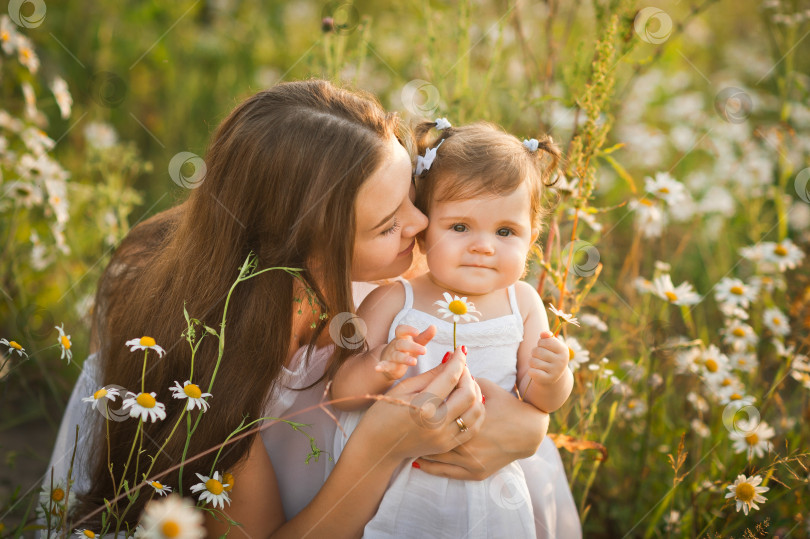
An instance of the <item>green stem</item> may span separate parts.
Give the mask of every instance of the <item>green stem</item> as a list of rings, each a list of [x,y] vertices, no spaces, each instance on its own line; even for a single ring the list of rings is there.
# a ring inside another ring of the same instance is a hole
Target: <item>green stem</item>
[[[148,348],[147,350],[146,348],[144,356],[142,372],[141,389],[141,393],[145,393],[145,375],[148,352]]]

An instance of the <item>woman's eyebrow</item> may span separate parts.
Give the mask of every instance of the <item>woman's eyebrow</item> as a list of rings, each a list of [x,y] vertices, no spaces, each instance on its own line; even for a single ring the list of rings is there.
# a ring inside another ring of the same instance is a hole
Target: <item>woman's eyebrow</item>
[[[381,227],[393,217],[398,212],[402,205],[402,203],[400,203],[400,205],[391,213],[382,219],[378,224],[374,226],[371,230],[374,230]]]

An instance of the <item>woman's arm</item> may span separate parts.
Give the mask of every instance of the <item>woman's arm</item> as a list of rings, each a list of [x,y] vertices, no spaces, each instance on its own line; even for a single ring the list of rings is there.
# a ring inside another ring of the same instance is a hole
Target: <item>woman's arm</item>
[[[473,381],[466,367],[464,355],[458,350],[448,362],[427,373],[405,380],[390,391],[387,396],[402,403],[379,400],[368,410],[348,441],[334,469],[317,495],[301,512],[285,523],[281,501],[283,494],[279,492],[272,465],[259,437],[242,467],[236,470],[231,505],[225,510],[229,518],[241,523],[243,527],[230,530],[237,535],[244,534],[249,537],[358,537],[378,507],[393,472],[402,460],[422,454],[445,451],[470,439],[481,427],[485,416],[479,387]],[[228,527],[208,516],[206,523],[210,536],[220,536]],[[460,416],[469,429],[462,433],[454,420]]]

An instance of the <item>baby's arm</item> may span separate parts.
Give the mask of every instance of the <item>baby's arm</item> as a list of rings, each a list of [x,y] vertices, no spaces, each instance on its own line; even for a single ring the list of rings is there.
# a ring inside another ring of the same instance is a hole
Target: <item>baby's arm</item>
[[[515,287],[521,312],[526,313],[524,320],[524,339],[519,348],[517,369],[518,387],[523,399],[542,411],[549,413],[559,408],[567,399],[573,389],[573,374],[568,367],[569,349],[550,332],[548,320],[542,300],[532,286],[520,280]]]
[[[435,326],[431,326],[421,334],[414,328],[402,325],[396,328],[396,338],[388,343],[388,334],[391,323],[403,304],[405,297],[402,285],[398,283],[377,287],[370,293],[359,307],[357,313],[366,325],[366,343],[369,350],[352,356],[338,369],[330,389],[332,400],[360,395],[385,393],[395,381],[402,377],[410,366],[416,364],[416,357],[425,353],[424,345],[432,339],[436,330]],[[369,406],[372,402],[368,399],[359,398],[335,403],[336,408],[344,410],[353,410]]]

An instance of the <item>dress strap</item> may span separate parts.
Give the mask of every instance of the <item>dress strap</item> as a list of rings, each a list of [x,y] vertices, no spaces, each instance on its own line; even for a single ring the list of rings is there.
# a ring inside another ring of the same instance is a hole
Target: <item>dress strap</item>
[[[507,290],[509,300],[512,311],[522,326],[523,321],[518,305],[516,296],[515,285],[513,284],[508,287]]]
[[[414,296],[412,287],[409,281],[405,279],[401,279],[400,281],[404,288],[405,294],[405,301],[402,309],[409,309],[413,308]]]

